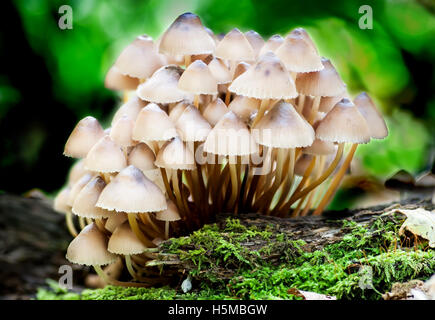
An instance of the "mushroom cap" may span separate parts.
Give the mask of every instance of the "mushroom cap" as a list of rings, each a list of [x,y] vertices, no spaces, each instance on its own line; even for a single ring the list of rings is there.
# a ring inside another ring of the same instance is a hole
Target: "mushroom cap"
[[[196,167],[194,155],[193,153],[179,137],[176,137],[170,141],[166,142],[159,151],[156,158],[155,164],[157,167],[176,170],[194,170]]]
[[[209,103],[203,112],[203,117],[213,126],[215,126],[218,121],[222,118],[222,116],[228,112],[228,109],[224,102],[219,98],[217,98]]]
[[[335,154],[337,147],[333,142],[318,140],[320,139],[315,139],[312,145],[305,148],[303,150],[304,153],[312,155],[324,155]]]
[[[273,52],[269,52],[259,58],[255,64],[250,67],[247,71],[235,79],[230,86],[229,90],[237,94],[260,99],[288,99],[295,98],[298,94],[296,90],[294,82],[290,75],[280,60],[276,56]]]
[[[136,120],[137,117],[142,108],[146,106],[148,103],[135,95],[135,96],[129,99],[128,101],[121,105],[114,115],[112,119],[111,125],[113,126],[121,117],[126,116],[132,120]]]
[[[118,172],[125,168],[127,164],[126,158],[120,146],[115,143],[110,137],[106,135],[99,140],[91,149],[88,153],[85,159],[85,168],[91,171],[102,172],[109,173]]]
[[[257,143],[270,147],[277,148],[292,148],[309,146],[313,143],[315,135],[314,131],[310,124],[302,117],[297,112],[292,105],[283,101],[280,101],[274,105],[272,109],[264,115],[258,123],[253,128],[260,131],[255,136]]]
[[[200,60],[196,60],[189,65],[183,73],[180,78],[178,82],[178,89],[197,95],[200,94],[208,94],[212,95],[217,94],[217,80],[213,76],[208,67],[204,62]]]
[[[154,183],[144,176],[141,170],[131,165],[121,171],[102,191],[96,205],[101,208],[109,210],[114,210],[118,212],[135,213],[160,211],[166,209],[166,202],[165,197],[160,188]]]
[[[318,54],[316,49],[312,47],[312,45],[304,40],[302,37],[298,37],[293,35],[288,35],[285,39],[283,43],[275,52],[275,53],[283,63],[287,69],[292,72],[313,72],[322,70],[324,67],[321,61],[321,58]]]
[[[67,201],[67,205],[71,207],[72,207],[75,199],[82,188],[92,179],[93,175],[92,173],[87,173],[84,175],[73,184],[69,193],[69,196]]]
[[[207,54],[212,54],[215,49],[215,42],[203,25],[199,17],[193,13],[187,12],[177,17],[177,18],[164,33],[160,41],[159,48],[159,52],[172,56],[182,55]]]
[[[132,135],[133,139],[139,141],[143,142],[152,141],[166,141],[178,135],[177,134],[174,123],[170,119],[166,112],[164,112],[157,104],[151,103],[142,109],[137,118],[134,126]]]
[[[273,52],[274,52],[281,46],[284,41],[283,37],[281,35],[275,34],[269,38],[263,46],[260,51],[259,56],[261,56],[265,54],[270,51]]]
[[[76,215],[87,218],[93,218],[97,219],[110,217],[113,213],[104,209],[95,206],[99,197],[99,196],[106,185],[105,181],[99,176],[96,176],[89,181],[79,192],[74,200],[72,208],[72,212]]]
[[[114,123],[110,131],[109,137],[118,145],[122,147],[127,147],[135,145],[136,143],[132,138],[132,133],[135,121],[127,116],[128,115],[124,115]]]
[[[342,143],[340,142],[360,143],[367,143],[370,139],[370,134],[368,126],[364,118],[353,103],[349,100],[345,98],[335,105],[333,109],[326,115],[324,119],[320,121],[316,131],[316,137],[321,140]]]
[[[420,187],[435,187],[435,174],[429,171],[430,172],[426,172],[417,177],[415,182],[415,186]]]
[[[262,38],[260,34],[253,30],[250,30],[244,33],[244,34],[246,38],[249,42],[254,51],[255,57],[258,57],[261,49],[264,46],[265,42],[263,38]]]
[[[321,97],[319,107],[319,111],[322,112],[328,113],[334,106],[344,98],[346,98],[350,99],[350,98],[347,93],[345,93],[338,96],[325,97]]]
[[[173,123],[176,123],[178,119],[184,111],[190,104],[190,102],[183,100],[175,105],[171,111],[170,109],[169,116],[169,117]]]
[[[254,154],[258,152],[258,147],[247,126],[236,114],[229,110],[219,121],[210,132],[204,144],[204,151],[209,153],[228,156],[245,155]]]
[[[215,56],[222,59],[232,61],[255,61],[255,53],[253,48],[243,33],[239,29],[235,28],[228,32],[225,36],[216,46]]]
[[[171,222],[180,220],[181,218],[179,214],[177,206],[170,200],[167,200],[167,204],[168,208],[165,210],[156,213],[156,219],[158,220]]]
[[[155,49],[153,39],[146,35],[140,35],[131,43],[126,47],[123,50],[118,57],[114,65],[124,75],[136,78],[145,79],[149,77],[159,68],[163,65],[163,61]]]
[[[195,141],[205,141],[211,129],[210,124],[203,117],[199,111],[196,107],[189,105],[191,106],[186,107],[182,114],[179,117],[176,123],[176,127],[179,134],[183,141],[188,141],[186,142]]]
[[[71,186],[83,176],[84,174],[89,173],[89,170],[85,169],[84,163],[84,159],[79,159],[81,160],[76,161],[72,167],[71,168],[68,175],[68,185]]]
[[[104,136],[104,131],[98,121],[98,120],[91,116],[87,116],[78,122],[69,137],[65,145],[64,151],[64,155],[71,157],[78,158],[85,158],[89,151],[94,145],[98,141]]]
[[[127,90],[135,90],[139,84],[139,79],[137,78],[130,77],[122,74],[115,66],[112,66],[108,71],[105,78],[104,84],[105,88],[112,90],[120,90],[118,91]]]
[[[106,237],[98,228],[94,223],[93,223],[86,226],[72,241],[69,245],[67,250],[66,257],[70,262],[78,264],[91,266],[92,265],[100,266],[109,264],[113,262],[117,259],[116,255],[109,252],[107,248],[108,241]]]
[[[249,69],[251,65],[248,63],[242,61],[237,64],[235,69],[234,72],[232,79],[233,80],[240,76],[240,75],[244,73]]]
[[[132,165],[138,168],[144,172],[145,171],[151,170],[155,169],[154,160],[155,162],[155,156],[153,151],[149,147],[146,143],[140,143],[133,147],[129,154],[127,159],[128,165]]]
[[[332,64],[329,59],[322,58],[322,63],[324,67],[322,70],[315,72],[311,72],[301,73],[297,75],[296,80],[296,84],[297,90],[300,94],[318,96],[338,96],[344,94],[346,91],[346,86],[343,82],[338,73]]]
[[[132,255],[139,254],[146,250],[147,247],[138,239],[130,227],[129,223],[130,222],[126,221],[118,226],[116,228],[110,238],[108,244],[108,251],[115,254],[126,255]]]
[[[122,212],[113,212],[113,214],[109,216],[109,217],[106,221],[105,225],[105,229],[113,233],[116,228],[117,227],[127,220],[128,218],[127,214]]]
[[[71,186],[66,186],[61,189],[56,196],[54,200],[53,207],[53,209],[57,212],[62,213],[66,213],[72,208],[68,204],[69,195],[71,190]]]
[[[410,173],[405,170],[399,170],[389,178],[386,180],[384,184],[386,188],[394,189],[399,190],[404,189],[408,189],[414,187],[415,181],[414,177]]]
[[[228,106],[228,109],[233,112],[240,118],[245,122],[248,123],[253,115],[257,113],[260,106],[260,100],[253,98],[237,95],[231,102]]]
[[[300,27],[292,30],[289,34],[291,36],[304,38],[303,39],[308,43],[318,52],[317,48],[314,42],[308,33],[304,28]]]
[[[224,84],[228,83],[232,81],[231,72],[222,60],[216,57],[209,62],[208,67],[211,73],[216,80],[217,84]]]
[[[183,71],[180,67],[173,65],[169,65],[160,68],[145,82],[139,85],[136,91],[137,95],[143,100],[144,100],[156,103],[172,103],[180,101],[186,98],[186,93],[178,89],[178,82]]]
[[[372,100],[367,93],[363,92],[354,99],[354,103],[359,111],[363,116],[365,118],[369,128],[371,138],[380,139],[385,138],[388,134],[388,129],[382,115],[377,108]]]

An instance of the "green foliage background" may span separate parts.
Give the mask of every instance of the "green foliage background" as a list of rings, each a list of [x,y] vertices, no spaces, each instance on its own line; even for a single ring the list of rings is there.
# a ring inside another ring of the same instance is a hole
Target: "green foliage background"
[[[390,132],[389,138],[360,147],[357,154],[368,173],[383,178],[402,168],[415,174],[432,165],[435,125],[434,67],[435,55],[435,3],[429,0],[372,0],[356,1],[334,0],[330,1],[316,0],[293,1],[285,0],[262,1],[258,0],[145,0],[141,1],[51,0],[16,0],[14,4],[19,14],[25,34],[32,50],[43,59],[52,79],[52,92],[55,101],[71,111],[77,120],[90,114],[96,117],[108,116],[102,104],[108,99],[113,102],[113,109],[118,103],[115,94],[103,88],[104,75],[123,47],[140,34],[146,33],[155,38],[180,14],[186,11],[196,12],[201,18],[204,24],[218,33],[237,27],[244,31],[254,29],[266,39],[277,32],[284,35],[294,27],[303,26],[309,31],[317,44],[322,55],[331,58],[349,88],[351,95],[365,90],[374,97],[385,114]],[[0,125],[8,116],[8,112],[19,105],[21,97],[19,91],[8,83],[8,75],[0,73]],[[49,139],[53,132],[42,132],[33,138],[23,153],[14,157],[22,157],[29,166],[38,161],[38,156],[45,139]],[[59,17],[58,8],[66,3],[73,8],[73,30],[60,30],[57,24]],[[359,15],[358,10],[361,5],[371,5],[374,21],[372,31],[358,28]],[[1,170],[7,170],[11,161],[1,160]],[[60,174],[58,186],[64,183]],[[67,166],[60,171],[66,174]]]

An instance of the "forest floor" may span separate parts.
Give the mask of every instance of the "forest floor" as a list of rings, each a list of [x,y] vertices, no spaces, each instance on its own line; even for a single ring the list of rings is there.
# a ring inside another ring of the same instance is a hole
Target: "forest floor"
[[[408,231],[401,234],[400,229],[407,217],[402,210],[425,209],[429,211],[434,210],[435,206],[429,201],[415,199],[388,205],[348,211],[330,211],[321,216],[310,216],[287,219],[263,216],[258,214],[219,215],[215,223],[209,224],[188,236],[171,239],[161,244],[158,250],[152,250],[147,254],[154,259],[150,264],[155,278],[161,280],[162,285],[149,288],[127,288],[108,286],[103,289],[86,289],[84,284],[90,272],[89,268],[74,266],[74,290],[66,290],[58,287],[59,266],[69,264],[64,257],[66,246],[71,239],[66,230],[62,215],[51,211],[49,201],[42,199],[26,198],[3,194],[0,199],[0,299],[245,299],[394,299],[405,298],[410,288],[418,287],[435,273],[435,251],[424,238]],[[403,293],[386,294],[393,289],[393,283],[396,291],[400,283],[407,288]],[[186,286],[192,288],[186,292]]]

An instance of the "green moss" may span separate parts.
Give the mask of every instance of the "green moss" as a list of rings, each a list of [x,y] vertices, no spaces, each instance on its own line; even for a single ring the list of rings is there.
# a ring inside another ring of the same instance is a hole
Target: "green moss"
[[[417,248],[404,246],[398,235],[398,229],[403,221],[400,217],[388,215],[380,217],[373,222],[365,225],[344,221],[341,230],[343,234],[342,239],[321,249],[310,253],[305,241],[295,240],[292,234],[279,231],[279,226],[268,225],[262,229],[252,226],[246,227],[236,219],[228,219],[221,225],[214,224],[205,226],[187,237],[176,238],[163,244],[162,251],[178,255],[184,263],[191,266],[190,273],[193,279],[193,292],[185,294],[174,288],[124,288],[108,286],[104,289],[83,291],[80,296],[54,287],[50,290],[41,289],[38,293],[37,299],[141,299],[298,299],[291,292],[292,288],[336,296],[340,299],[381,299],[381,293],[390,290],[393,282],[403,282],[415,279],[428,279],[435,271],[435,250],[422,250],[424,244]]]

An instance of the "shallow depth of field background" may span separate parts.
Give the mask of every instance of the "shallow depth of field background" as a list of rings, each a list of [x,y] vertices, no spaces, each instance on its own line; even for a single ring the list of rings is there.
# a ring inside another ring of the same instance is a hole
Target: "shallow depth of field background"
[[[123,47],[140,34],[146,33],[156,39],[179,14],[188,11],[198,14],[205,25],[217,33],[226,32],[236,26],[243,31],[253,29],[261,34],[265,40],[275,33],[285,34],[293,28],[301,26],[307,29],[317,44],[321,54],[331,59],[348,86],[351,96],[365,90],[377,101],[385,116],[390,132],[389,138],[358,147],[357,157],[365,174],[372,179],[381,181],[401,168],[415,174],[433,168],[435,127],[435,3],[431,0],[377,0],[373,1],[275,0],[208,0],[194,1],[166,0],[121,1],[117,0],[95,1],[18,0],[11,3],[2,0],[0,11],[0,192],[23,193],[33,188],[39,188],[49,194],[54,194],[62,185],[73,160],[62,156],[64,144],[77,121],[88,115],[96,117],[105,125],[119,103],[119,96],[103,87],[104,75]],[[59,7],[67,3],[73,8],[73,30],[58,29]],[[360,15],[357,10],[364,3],[373,8],[373,30],[362,30],[357,26]],[[337,202],[342,207],[350,202]]]

